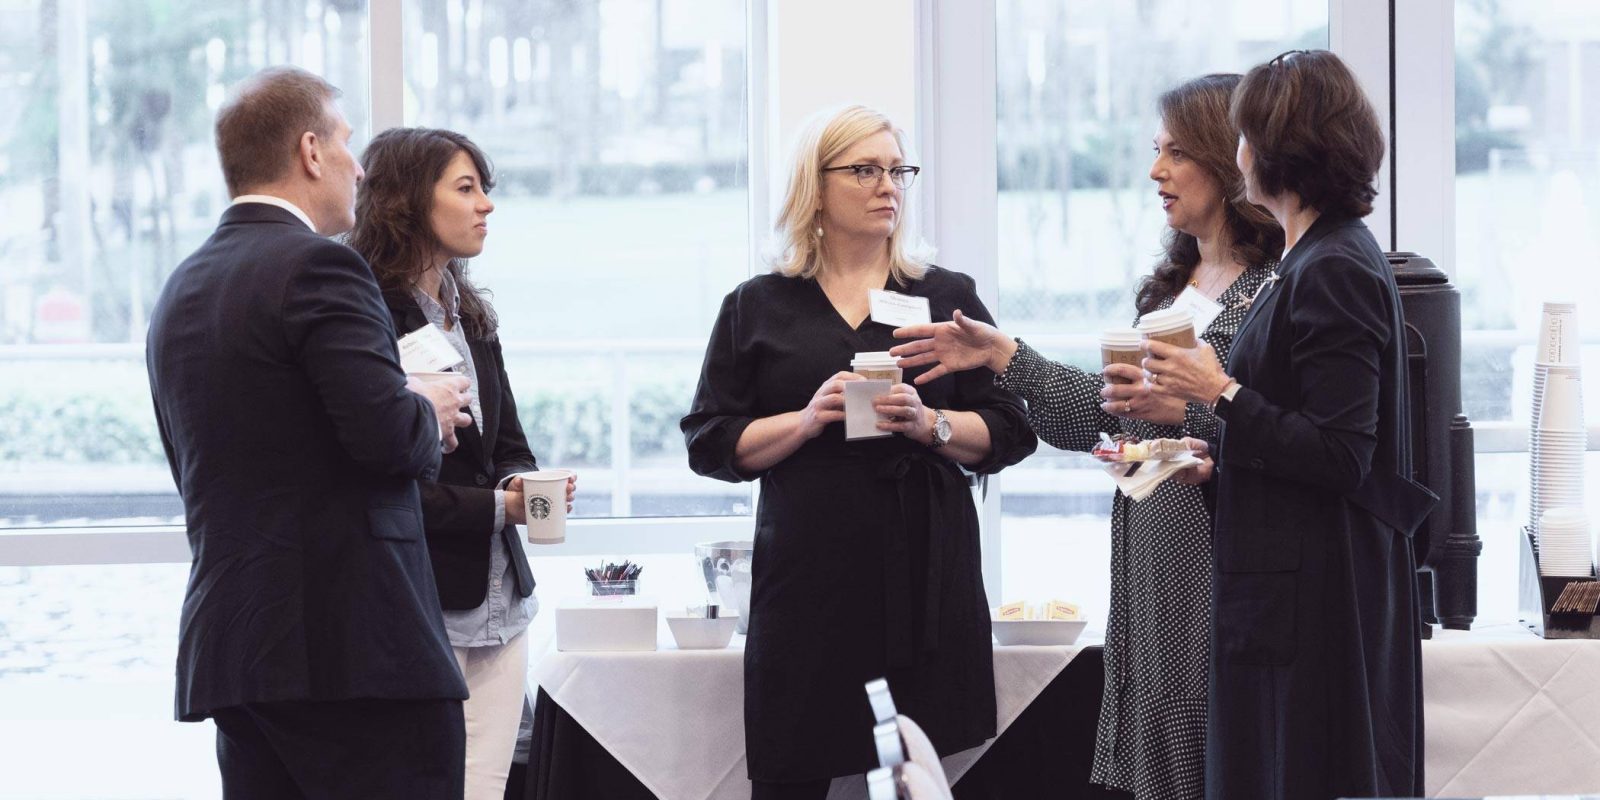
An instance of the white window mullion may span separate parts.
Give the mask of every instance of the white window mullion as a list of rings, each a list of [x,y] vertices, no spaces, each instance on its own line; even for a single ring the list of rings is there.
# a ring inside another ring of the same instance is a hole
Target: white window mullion
[[[926,171],[918,186],[921,230],[939,250],[938,264],[974,277],[981,301],[995,314],[999,308],[997,159],[996,154],[996,0],[917,0],[916,101],[920,156]],[[985,590],[991,601],[1001,597],[1001,474],[991,478],[980,508],[980,534]]]
[[[1395,250],[1393,215],[1396,199],[1391,177],[1394,136],[1391,109],[1391,0],[1329,0],[1329,49],[1340,56],[1352,69],[1373,103],[1391,146],[1387,149],[1378,179],[1378,195],[1374,203],[1374,211],[1366,220],[1380,246],[1387,250]]]
[[[404,107],[403,0],[370,0],[369,8],[370,74],[369,82],[371,109],[372,134],[404,124]]]

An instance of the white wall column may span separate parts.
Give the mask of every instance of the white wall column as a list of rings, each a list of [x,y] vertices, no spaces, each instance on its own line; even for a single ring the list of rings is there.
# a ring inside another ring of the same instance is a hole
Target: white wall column
[[[1454,12],[1455,0],[1406,0],[1396,3],[1394,21],[1396,36],[1393,156],[1398,201],[1396,243],[1398,250],[1414,251],[1429,258],[1453,276],[1455,271]]]
[[[1374,211],[1366,220],[1380,246],[1386,250],[1394,250],[1392,210],[1395,202],[1395,191],[1391,177],[1395,132],[1391,123],[1390,0],[1329,0],[1329,49],[1339,55],[1353,70],[1374,105],[1389,142],[1378,178],[1378,195],[1374,203]]]
[[[916,141],[916,0],[751,0],[762,8],[750,12],[764,16],[766,43],[765,119],[769,209],[780,206],[795,137],[811,114],[828,107],[860,102],[885,112]],[[765,233],[770,227],[771,215],[756,232]]]

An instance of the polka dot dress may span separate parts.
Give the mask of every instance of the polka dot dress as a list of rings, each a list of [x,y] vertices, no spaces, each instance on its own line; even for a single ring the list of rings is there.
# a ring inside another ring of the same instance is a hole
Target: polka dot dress
[[[1203,779],[1212,559],[1210,517],[1201,488],[1168,481],[1142,502],[1134,503],[1118,491],[1113,501],[1110,605],[1105,648],[1105,684],[1091,781],[1131,793],[1139,800],[1188,800],[1203,796]],[[1143,439],[1193,437],[1217,441],[1217,420],[1203,405],[1189,404],[1182,427],[1117,418],[1100,410],[1102,382],[1100,375],[1050,361],[1019,340],[1019,350],[997,382],[1026,399],[1031,426],[1041,439],[1063,450],[1090,451],[1101,433],[1131,433]],[[1217,299],[1224,309],[1202,335],[1225,364],[1232,340],[1254,294],[1274,266],[1270,264],[1245,270]]]

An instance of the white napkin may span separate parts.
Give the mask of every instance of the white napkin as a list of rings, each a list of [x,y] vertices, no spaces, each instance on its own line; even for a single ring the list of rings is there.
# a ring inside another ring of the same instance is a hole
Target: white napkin
[[[1203,463],[1189,451],[1166,460],[1135,462],[1106,463],[1105,470],[1112,478],[1119,489],[1132,500],[1141,501],[1150,495],[1158,485],[1179,471]]]

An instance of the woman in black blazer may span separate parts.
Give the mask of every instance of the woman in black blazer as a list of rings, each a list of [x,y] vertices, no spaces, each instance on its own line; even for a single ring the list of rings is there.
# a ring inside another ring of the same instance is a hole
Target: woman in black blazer
[[[1238,156],[1249,199],[1265,207],[1284,228],[1287,246],[1276,276],[1260,290],[1239,329],[1225,371],[1207,348],[1188,350],[1151,342],[1146,363],[1155,391],[1214,405],[1223,425],[1216,457],[1215,602],[1207,768],[1208,798],[1307,798],[1418,796],[1423,792],[1419,617],[1409,536],[1431,506],[1431,495],[1411,481],[1404,334],[1397,288],[1383,252],[1361,219],[1370,212],[1385,141],[1375,113],[1350,70],[1331,52],[1288,53],[1250,71],[1235,92],[1230,116],[1241,133]]]
[[[462,361],[452,369],[471,381],[473,425],[460,428],[458,448],[444,457],[437,482],[419,481],[425,533],[449,637],[470,692],[466,705],[466,798],[501,798],[511,762],[521,713],[528,654],[523,634],[537,610],[533,578],[515,526],[525,522],[519,473],[538,469],[519,421],[505,369],[492,306],[467,278],[465,260],[481,253],[493,204],[487,196],[494,183],[486,157],[469,139],[452,131],[390,128],[373,139],[362,157],[366,175],[360,187],[350,245],[371,263],[400,337],[431,327],[453,346]],[[569,509],[575,483],[568,482]]]

